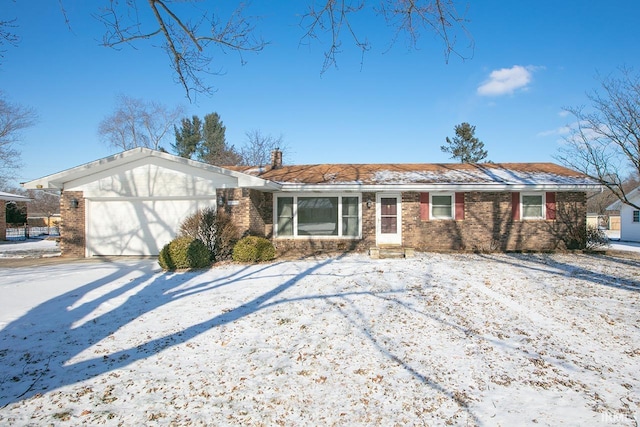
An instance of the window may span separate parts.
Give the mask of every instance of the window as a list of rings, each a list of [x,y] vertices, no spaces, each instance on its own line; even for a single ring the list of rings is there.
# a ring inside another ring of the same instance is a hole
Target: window
[[[359,202],[358,197],[342,197],[342,236],[359,236]]]
[[[277,222],[278,234],[285,236],[293,236],[293,197],[282,197],[278,199],[277,214]]]
[[[452,194],[435,194],[431,196],[431,204],[430,202],[431,210],[431,218],[436,219],[454,219],[453,201],[454,199]]]
[[[329,195],[325,196],[290,196],[276,197],[276,236],[307,237],[359,237],[361,233],[360,229],[361,219],[360,196],[351,196]]]
[[[333,235],[338,235],[338,197],[298,197],[297,202],[297,212],[298,218],[297,235],[316,235],[320,236]]]
[[[524,194],[521,196],[522,212],[522,219],[545,219],[544,206],[544,199],[543,194]]]
[[[636,210],[634,210],[633,213],[633,222],[640,222],[640,211]]]

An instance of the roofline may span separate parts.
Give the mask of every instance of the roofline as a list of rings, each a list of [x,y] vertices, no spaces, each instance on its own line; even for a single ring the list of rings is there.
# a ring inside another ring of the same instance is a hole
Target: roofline
[[[600,190],[601,186],[596,184],[506,184],[498,183],[492,184],[488,183],[478,184],[419,184],[415,183],[409,184],[356,184],[352,183],[344,184],[304,184],[282,183],[281,191],[286,192],[319,192],[323,191],[330,192],[350,192],[403,191],[423,192],[436,191],[462,192],[481,191],[508,191],[512,192],[517,191],[595,191]]]
[[[614,210],[621,210],[622,207],[626,205],[627,206],[631,206],[624,203],[622,200],[618,199],[612,203],[605,208],[605,211]],[[631,191],[626,194],[627,199],[631,201],[632,198],[633,200],[640,191],[640,187],[636,187]]]
[[[34,199],[25,196],[17,195],[9,193],[1,192],[0,193],[0,200],[4,201],[8,201],[25,202],[31,201]]]
[[[167,153],[142,147],[138,147],[133,149],[122,152],[71,168],[62,171],[57,173],[26,182],[21,184],[24,188],[33,189],[39,189],[50,188],[62,190],[65,183],[102,170],[107,170],[117,166],[134,162],[148,156],[155,157],[201,169],[207,171],[237,178],[239,182],[243,181],[244,185],[239,186],[246,188],[266,188],[272,190],[277,190],[281,187],[278,183],[251,175],[177,156]]]

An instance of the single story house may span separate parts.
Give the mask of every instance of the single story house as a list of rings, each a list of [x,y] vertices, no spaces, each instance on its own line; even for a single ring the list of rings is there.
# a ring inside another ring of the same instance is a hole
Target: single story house
[[[125,255],[154,255],[175,236],[183,219],[200,208],[216,206],[228,212],[241,232],[271,238],[280,254],[308,254],[320,251],[362,251],[387,246],[429,251],[500,250],[546,251],[579,246],[586,222],[586,192],[599,189],[598,184],[578,172],[550,163],[468,164],[350,164],[282,165],[282,152],[274,151],[271,164],[260,167],[218,167],[144,148],[137,148],[22,184],[27,188],[61,190],[61,250],[66,256]]]
[[[6,202],[27,202],[31,200],[30,198],[23,196],[10,193],[2,192],[0,190],[0,241],[6,240]]]
[[[626,204],[625,204],[618,200],[607,207],[607,211],[620,211],[620,221],[619,225],[620,233],[620,241],[640,242],[640,210]],[[640,186],[627,194],[627,199],[632,203],[640,207]]]

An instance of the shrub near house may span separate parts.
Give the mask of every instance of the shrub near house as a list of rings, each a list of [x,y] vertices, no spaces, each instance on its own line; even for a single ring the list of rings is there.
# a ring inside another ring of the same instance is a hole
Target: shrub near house
[[[170,270],[194,268],[204,268],[210,266],[211,263],[209,251],[202,241],[188,237],[180,237],[175,239],[168,244],[164,246],[159,255],[159,263],[162,268],[166,270]]]
[[[254,236],[247,236],[239,241],[235,246],[233,252],[233,260],[237,262],[261,262],[273,260],[275,258],[276,254],[275,248],[271,242],[265,238]]]

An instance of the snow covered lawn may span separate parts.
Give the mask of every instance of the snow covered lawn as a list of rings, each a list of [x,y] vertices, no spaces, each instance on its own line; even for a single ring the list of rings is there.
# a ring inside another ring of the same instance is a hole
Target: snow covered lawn
[[[146,425],[485,425],[637,425],[640,417],[640,271],[638,261],[585,255],[461,254],[422,254],[408,260],[371,260],[362,255],[246,266],[227,265],[200,272],[162,273],[153,260],[61,264],[37,267],[0,269],[0,425],[37,425]]]

